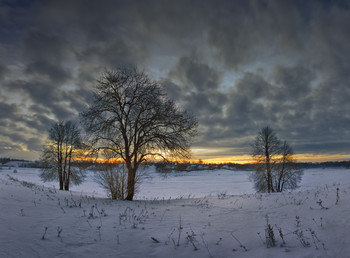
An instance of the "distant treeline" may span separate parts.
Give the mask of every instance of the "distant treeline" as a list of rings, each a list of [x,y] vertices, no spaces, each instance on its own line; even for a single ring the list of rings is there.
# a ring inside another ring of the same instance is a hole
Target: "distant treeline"
[[[301,168],[338,168],[345,168],[349,169],[350,167],[350,161],[331,161],[329,162],[311,163],[306,162],[304,163],[298,163]]]
[[[19,167],[36,168],[40,168],[41,166],[40,162],[38,161],[30,161],[22,159],[16,159],[5,157],[0,157],[0,166],[5,167]]]
[[[183,171],[206,170],[222,169],[235,170],[254,170],[254,164],[238,164],[234,163],[216,164],[189,163],[162,162],[157,162],[159,163],[154,163],[156,170],[160,172]],[[299,168],[303,169],[314,168],[345,168],[350,169],[350,161],[330,161],[332,162],[327,162],[313,163],[309,162],[297,163]]]
[[[0,157],[0,162],[1,164],[5,164],[11,161],[26,162],[30,162],[22,159],[14,159],[6,157]]]
[[[247,164],[236,164],[234,163],[216,164],[192,163],[174,162],[158,162],[154,163],[150,163],[150,164],[155,166],[156,170],[159,172],[183,171],[185,171],[207,170],[222,169],[235,170],[249,170],[251,169],[251,165]]]
[[[147,165],[154,165],[157,171],[161,172],[182,171],[207,170],[221,169],[236,170],[253,170],[253,164],[221,163],[223,164],[205,164],[201,162],[196,163],[194,162],[148,162]],[[330,161],[328,162],[318,162],[320,163],[302,162],[298,163],[301,169],[316,168],[345,168],[350,169],[350,161]],[[13,166],[33,168],[41,168],[42,164],[38,161],[30,161],[22,159],[16,159],[5,157],[0,157],[0,165],[5,166]],[[96,165],[96,162],[92,161],[76,161],[74,165],[79,166],[85,168]]]

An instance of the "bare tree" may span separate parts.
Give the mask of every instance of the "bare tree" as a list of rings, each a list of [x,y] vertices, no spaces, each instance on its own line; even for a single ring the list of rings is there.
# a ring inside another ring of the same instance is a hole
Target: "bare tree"
[[[113,163],[105,162],[97,165],[95,176],[95,181],[106,190],[108,195],[110,196],[112,200],[120,199],[121,200],[125,199],[127,192],[127,171],[124,163]]]
[[[135,68],[133,69],[125,69],[107,70],[96,83],[94,100],[87,110],[81,114],[83,124],[92,137],[92,143],[96,151],[112,154],[122,159],[125,163],[128,174],[126,200],[132,200],[134,196],[136,174],[140,164],[150,157],[160,157],[165,158],[169,156],[188,157],[191,140],[196,134],[197,120],[185,111],[180,110],[161,88],[158,83],[149,78],[144,72],[140,72]]]
[[[293,150],[285,140],[281,147],[280,158],[274,171],[273,180],[273,185],[276,192],[281,192],[285,189],[294,189],[298,187],[298,185],[301,181],[303,173],[302,169],[300,169],[293,156]]]
[[[260,191],[274,192],[272,181],[272,171],[275,164],[280,153],[280,142],[276,135],[272,129],[268,127],[264,127],[258,134],[252,147],[252,157],[255,162],[256,174],[254,178],[256,189]]]
[[[66,122],[60,121],[51,126],[49,130],[49,136],[48,141],[42,152],[41,161],[43,165],[40,176],[43,181],[50,181],[59,180],[59,190],[69,190],[71,180],[75,184],[80,184],[84,177],[81,170],[77,167],[73,165],[74,159],[81,154],[82,142],[79,130],[75,124],[70,121]]]
[[[253,175],[253,179],[255,184],[255,188],[260,192],[280,192],[284,189],[295,189],[301,180],[302,172],[297,166],[296,161],[293,157],[293,149],[285,142],[282,144],[272,129],[264,126],[258,134],[252,146],[252,157],[255,162],[254,166],[256,171]]]

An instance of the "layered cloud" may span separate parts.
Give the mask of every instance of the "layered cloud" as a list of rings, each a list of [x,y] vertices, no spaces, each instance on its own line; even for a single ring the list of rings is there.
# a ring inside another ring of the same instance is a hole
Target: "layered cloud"
[[[39,1],[5,1],[0,6],[0,56],[0,101],[0,156],[14,156],[34,159],[39,157],[40,147],[44,142],[46,130],[54,120],[76,119],[89,101],[91,89],[103,69],[132,65],[144,70],[153,78],[159,80],[170,96],[182,107],[189,110],[197,116],[200,122],[199,133],[193,148],[211,150],[222,155],[249,154],[249,145],[260,128],[269,125],[284,139],[290,142],[297,153],[331,154],[349,153],[350,149],[350,61],[350,31],[350,8],[348,1],[189,1]]]

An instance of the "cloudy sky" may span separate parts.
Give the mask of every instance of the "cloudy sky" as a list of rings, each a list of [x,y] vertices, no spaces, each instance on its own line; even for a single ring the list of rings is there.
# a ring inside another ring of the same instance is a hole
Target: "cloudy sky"
[[[53,121],[75,119],[88,103],[91,89],[103,69],[135,65],[161,83],[172,99],[197,116],[200,124],[199,133],[193,145],[194,158],[215,161],[247,161],[251,143],[259,130],[267,125],[273,128],[281,139],[289,141],[301,160],[350,159],[350,1],[297,1],[267,0],[207,1],[203,0],[115,1],[56,0],[30,1],[2,0],[0,7],[0,156],[33,159],[38,159],[47,129]]]

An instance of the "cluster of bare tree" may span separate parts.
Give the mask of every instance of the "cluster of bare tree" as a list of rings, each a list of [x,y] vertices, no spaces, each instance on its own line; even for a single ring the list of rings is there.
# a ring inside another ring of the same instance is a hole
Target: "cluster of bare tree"
[[[135,69],[125,69],[107,70],[98,81],[94,89],[94,99],[91,105],[81,115],[81,122],[88,135],[87,141],[90,147],[90,154],[107,159],[121,159],[124,164],[122,168],[116,165],[113,169],[109,164],[105,166],[97,180],[103,187],[108,188],[112,197],[129,200],[133,199],[135,192],[135,185],[137,181],[137,172],[141,164],[149,158],[160,157],[164,159],[168,157],[189,157],[191,140],[197,134],[197,120],[185,111],[178,108],[162,89],[157,82],[152,80],[148,75]],[[74,151],[79,145],[75,138],[68,138],[72,141],[65,143],[65,133],[61,133],[61,127],[66,129],[66,124],[60,122],[51,128],[49,137],[51,141],[43,152],[42,160],[46,163],[48,168],[43,171],[43,177],[46,181],[54,176],[58,176],[61,189],[61,183],[69,182],[69,177],[76,175],[70,166]],[[124,193],[125,181],[125,175],[123,171],[127,171],[126,193]],[[117,192],[113,189],[121,186],[124,190]],[[66,148],[70,154],[65,158]],[[68,168],[65,163],[68,162]]]
[[[157,82],[152,80],[147,74],[134,69],[126,69],[106,70],[97,83],[94,89],[94,100],[81,115],[81,122],[87,134],[84,145],[79,128],[75,123],[61,121],[53,124],[49,131],[48,144],[44,147],[41,160],[43,165],[41,176],[44,181],[58,180],[60,189],[69,190],[70,181],[76,184],[82,183],[83,175],[80,169],[72,164],[88,152],[90,157],[101,158],[107,161],[99,166],[96,181],[107,190],[112,199],[121,199],[132,200],[135,193],[135,186],[138,180],[138,170],[141,164],[150,158],[159,157],[163,159],[170,157],[185,158],[189,157],[191,140],[197,133],[197,120],[185,111],[178,108],[175,104],[164,92]],[[282,143],[269,127],[265,127],[259,133],[252,147],[252,156],[256,163],[256,172],[253,178],[257,191],[279,192],[283,190],[296,188],[301,179],[302,171],[297,168],[292,149],[286,142]],[[118,162],[107,162],[110,160],[118,160]]]
[[[300,183],[303,172],[298,166],[293,156],[293,150],[286,141],[281,142],[272,129],[268,127],[264,127],[258,134],[252,146],[252,157],[255,162],[255,174],[253,174],[253,178],[256,190],[260,192],[281,192],[286,189],[296,189],[299,183]]]

